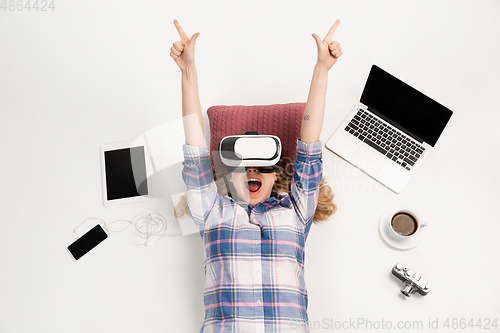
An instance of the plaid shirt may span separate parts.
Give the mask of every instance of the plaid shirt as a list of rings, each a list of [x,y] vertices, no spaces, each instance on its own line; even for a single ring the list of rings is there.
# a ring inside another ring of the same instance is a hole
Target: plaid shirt
[[[279,194],[278,198],[270,197],[253,207],[244,202],[236,202],[228,196],[222,197],[217,192],[209,152],[206,146],[196,146],[184,145],[183,179],[187,187],[187,199],[192,217],[199,229],[204,242],[205,289],[204,293],[205,319],[200,332],[309,332],[307,311],[308,299],[304,276],[305,244],[317,205],[319,185],[322,175],[321,142],[306,144],[297,139],[297,154],[294,163],[294,172],[291,188],[291,196]]]

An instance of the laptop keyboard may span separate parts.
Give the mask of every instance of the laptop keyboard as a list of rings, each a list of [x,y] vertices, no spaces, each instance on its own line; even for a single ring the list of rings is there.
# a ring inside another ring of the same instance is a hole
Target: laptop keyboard
[[[422,145],[405,134],[394,130],[393,127],[382,122],[364,110],[360,109],[354,117],[346,127],[345,130],[389,158],[396,163],[407,170],[411,170],[414,165],[425,149]]]

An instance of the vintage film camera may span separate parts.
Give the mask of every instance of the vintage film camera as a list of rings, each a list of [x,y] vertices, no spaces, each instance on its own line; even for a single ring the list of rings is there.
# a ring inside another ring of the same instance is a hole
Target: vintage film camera
[[[411,297],[411,292],[416,291],[423,296],[427,295],[430,292],[431,288],[430,284],[424,279],[416,273],[410,270],[401,263],[396,263],[392,270],[392,274],[402,281],[405,285],[401,292],[401,293],[407,297]]]

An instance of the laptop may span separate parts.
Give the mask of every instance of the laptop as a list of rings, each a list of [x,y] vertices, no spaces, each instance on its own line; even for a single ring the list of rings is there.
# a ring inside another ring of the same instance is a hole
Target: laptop
[[[360,103],[356,105],[327,142],[326,147],[385,186],[397,193],[401,192],[427,157],[435,145],[452,115],[452,111],[377,66],[373,64],[361,97]]]

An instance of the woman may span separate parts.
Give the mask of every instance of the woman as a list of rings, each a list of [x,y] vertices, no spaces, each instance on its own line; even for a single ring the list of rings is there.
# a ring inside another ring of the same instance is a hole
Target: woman
[[[217,191],[209,153],[204,141],[203,120],[199,98],[194,52],[198,32],[189,38],[176,19],[175,25],[182,40],[173,44],[170,54],[182,71],[182,107],[185,134],[183,179],[187,186],[187,201],[191,216],[200,229],[205,245],[205,319],[200,332],[308,332],[307,293],[304,277],[304,247],[311,224],[317,211],[322,182],[321,144],[319,137],[322,127],[325,106],[328,72],[342,54],[340,44],[331,40],[341,21],[337,20],[323,40],[313,33],[317,46],[318,56],[303,117],[290,186],[281,186],[287,178],[285,166],[278,172],[255,167],[248,167],[242,172],[230,174],[229,178],[235,191],[234,196],[221,196]],[[325,219],[336,211],[330,197],[327,212],[321,219]]]

